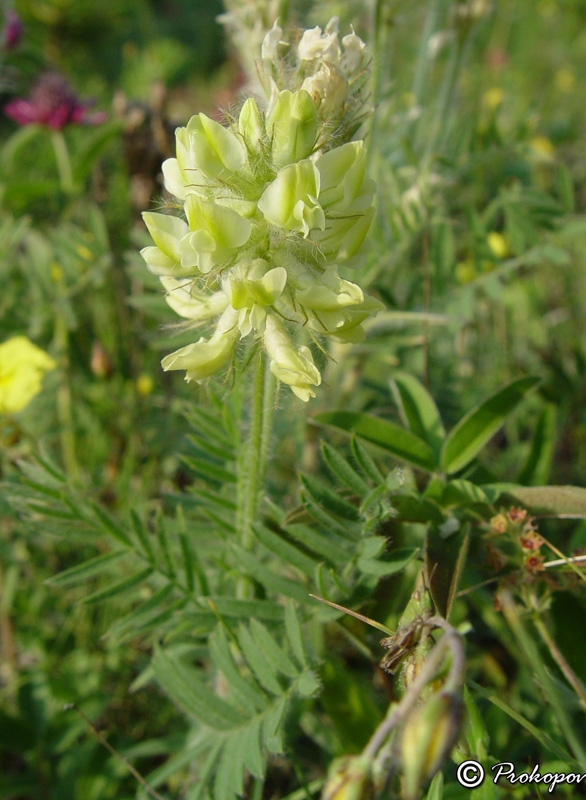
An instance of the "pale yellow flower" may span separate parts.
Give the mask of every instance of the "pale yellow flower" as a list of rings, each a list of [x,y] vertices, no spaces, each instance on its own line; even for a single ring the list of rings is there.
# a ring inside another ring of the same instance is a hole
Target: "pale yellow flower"
[[[482,99],[483,105],[490,110],[494,110],[501,105],[504,99],[504,94],[503,90],[497,87],[493,87],[485,92]]]
[[[10,339],[0,345],[0,413],[11,414],[18,412],[25,408],[29,403],[40,391],[44,374],[56,367],[55,361],[47,354],[35,345],[25,336],[18,336]]]
[[[576,80],[574,71],[568,68],[560,68],[555,75],[555,84],[557,89],[562,92],[567,93],[571,92],[574,89]]]
[[[502,234],[492,230],[487,237],[487,242],[490,249],[497,258],[502,259],[506,257],[509,253],[509,247],[505,238]]]
[[[541,156],[547,159],[552,159],[555,153],[555,148],[551,141],[546,136],[536,136],[529,140],[529,144],[532,150]]]

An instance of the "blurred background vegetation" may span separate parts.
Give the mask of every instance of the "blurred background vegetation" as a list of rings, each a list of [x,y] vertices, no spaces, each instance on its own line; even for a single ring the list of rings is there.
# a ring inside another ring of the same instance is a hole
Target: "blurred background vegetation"
[[[448,428],[487,394],[520,374],[540,375],[540,389],[495,439],[483,465],[489,476],[510,480],[530,458],[535,435],[543,438],[539,470],[526,470],[527,481],[583,485],[586,466],[586,145],[583,133],[586,125],[586,7],[581,0],[496,0],[492,3],[383,0],[371,4],[329,1],[280,8],[291,24],[309,28],[339,14],[343,32],[352,22],[372,53],[371,173],[378,181],[377,218],[363,280],[389,309],[372,322],[365,344],[341,348],[315,403],[302,411],[281,397],[269,483],[272,499],[286,510],[296,506],[299,469],[320,472],[319,431],[306,420],[334,406],[396,417],[388,380],[396,368],[416,373],[433,394]],[[98,125],[71,125],[54,134],[39,126],[22,126],[0,113],[0,342],[24,334],[56,360],[58,368],[47,374],[42,391],[20,413],[0,415],[0,473],[7,482],[15,479],[18,462],[44,447],[83,494],[116,515],[132,504],[141,514],[171,507],[180,491],[197,492],[201,478],[185,465],[187,417],[193,399],[212,408],[226,402],[227,387],[217,382],[214,399],[159,367],[162,354],[190,340],[171,328],[174,318],[137,252],[148,241],[139,212],[161,204],[160,161],[173,154],[173,129],[201,110],[213,116],[236,103],[246,78],[217,18],[226,9],[211,0],[21,0],[13,5],[22,23],[22,36],[1,54],[0,106],[28,94],[37,77],[48,70],[62,72],[81,99],[91,98],[107,119]],[[84,606],[85,585],[65,590],[44,584],[48,578],[96,553],[95,543],[78,534],[61,537],[18,516],[4,492],[0,496],[0,793],[2,800],[124,800],[135,796],[136,783],[64,703],[76,701],[121,753],[149,774],[182,752],[191,731],[161,693],[147,689],[150,641],[139,636],[123,644],[101,635],[121,613],[115,602]],[[373,669],[337,641],[337,654],[324,669],[322,705],[334,721],[332,739],[341,750],[360,747],[385,703],[381,685],[357,690],[356,676],[370,682]],[[586,606],[585,599],[561,590],[552,601],[551,613],[558,644],[580,678],[586,682],[586,644],[576,639]],[[505,687],[514,661],[498,637],[499,622],[477,604],[480,644],[471,659],[476,672]],[[510,760],[528,751],[514,726],[490,707],[484,713],[497,751]],[[566,554],[586,546],[586,525],[569,521],[543,524]],[[295,767],[276,765],[270,797],[284,797],[294,784]],[[512,689],[539,724],[539,695],[520,680]],[[180,797],[188,766],[175,761],[168,778],[169,795]],[[402,610],[379,592],[380,619]],[[307,733],[297,732],[299,761],[309,763]]]

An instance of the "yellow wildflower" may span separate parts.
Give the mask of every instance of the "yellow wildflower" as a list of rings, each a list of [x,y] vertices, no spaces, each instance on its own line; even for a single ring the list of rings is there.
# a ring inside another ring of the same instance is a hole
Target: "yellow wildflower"
[[[456,264],[455,273],[457,282],[461,285],[467,284],[473,281],[477,276],[475,263],[473,259],[469,258]]]
[[[561,68],[556,72],[555,81],[556,88],[561,92],[568,93],[572,91],[575,85],[575,75],[574,71],[568,68]]]
[[[490,110],[494,110],[502,104],[504,98],[504,94],[503,90],[497,87],[493,87],[485,92],[482,99],[483,105]]]
[[[36,346],[26,336],[18,336],[10,339],[0,345],[0,413],[15,413],[25,408],[35,395],[40,392],[42,380],[44,373],[55,368],[56,364],[52,358],[42,350]]]
[[[529,140],[529,144],[532,150],[541,156],[548,159],[554,158],[555,149],[551,141],[546,136],[536,136]]]
[[[509,247],[505,238],[502,234],[492,230],[487,237],[487,242],[490,249],[497,258],[502,259],[506,257],[509,253]]]
[[[153,391],[154,385],[154,380],[149,374],[143,373],[137,378],[136,385],[137,391],[140,396],[145,397],[149,395]]]

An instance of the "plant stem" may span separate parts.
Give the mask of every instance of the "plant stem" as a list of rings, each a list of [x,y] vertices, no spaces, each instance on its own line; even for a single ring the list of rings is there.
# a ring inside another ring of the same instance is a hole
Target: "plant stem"
[[[69,194],[73,193],[74,186],[71,162],[65,139],[61,131],[52,131],[51,135],[51,139],[54,151],[61,187],[64,193]]]
[[[586,709],[586,690],[578,678],[573,671],[554,641],[539,615],[537,613],[534,618],[534,623],[552,657],[556,662],[568,682],[572,687],[576,693],[583,708]]]
[[[61,373],[59,386],[57,394],[57,411],[59,423],[61,447],[64,465],[67,473],[71,480],[77,483],[79,476],[79,470],[75,450],[75,438],[72,413],[71,392],[69,381],[68,333],[67,325],[62,312],[58,307],[56,314],[55,325],[55,339]]]
[[[264,353],[261,349],[258,359],[254,376],[251,403],[250,434],[246,445],[247,449],[245,464],[244,487],[239,526],[240,542],[243,548],[248,551],[252,549],[254,540],[252,525],[258,509],[259,501],[259,489],[262,481],[263,463],[266,458],[266,447],[265,451],[265,459],[263,459],[263,439],[269,439],[269,432],[265,430],[264,420],[265,402],[265,384],[266,358]],[[237,588],[237,597],[242,598],[249,597],[252,589],[252,584],[246,576],[241,576]]]
[[[463,685],[465,665],[465,657],[463,640],[459,633],[441,617],[432,617],[429,621],[430,625],[443,628],[445,634],[435,646],[421,666],[415,678],[400,702],[390,706],[388,714],[375,732],[364,751],[364,755],[374,759],[393,729],[409,715],[419,700],[421,693],[426,686],[434,677],[444,661],[447,650],[451,653],[452,659],[450,664],[448,677],[442,691],[449,692],[460,691]]]

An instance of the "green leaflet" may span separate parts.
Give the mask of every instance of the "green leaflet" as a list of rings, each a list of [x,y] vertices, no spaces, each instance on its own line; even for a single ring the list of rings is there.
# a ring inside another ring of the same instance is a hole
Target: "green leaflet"
[[[100,574],[108,569],[111,565],[125,556],[128,556],[128,550],[116,550],[89,560],[81,564],[66,570],[47,579],[45,583],[49,585],[62,586],[70,585]]]
[[[285,607],[285,624],[287,636],[293,653],[301,667],[307,666],[307,658],[304,647],[300,622],[296,610],[295,605],[293,601],[288,601]]]
[[[507,418],[539,383],[539,377],[523,377],[512,382],[485,400],[465,415],[449,434],[444,443],[441,454],[441,467],[444,472],[452,474],[466,467],[502,426]]]
[[[271,664],[275,670],[290,678],[296,678],[298,674],[298,670],[284,650],[280,647],[264,625],[257,620],[252,619],[250,623],[250,631],[259,650]]]
[[[437,467],[435,456],[429,444],[410,431],[404,429],[392,422],[365,413],[349,412],[340,410],[318,414],[314,419],[317,423],[334,427],[355,435],[387,451],[397,458],[424,470],[433,472]]]
[[[82,601],[83,604],[91,604],[105,600],[125,592],[141,583],[153,574],[153,569],[148,567],[116,583],[107,586],[85,597]]]
[[[246,720],[245,716],[234,707],[211,692],[208,686],[201,681],[196,671],[192,668],[187,666],[169,651],[158,648],[152,662],[156,678],[162,687],[175,703],[206,726],[219,731],[227,731],[242,724]]]
[[[543,410],[538,420],[527,459],[519,475],[519,483],[527,485],[542,485],[547,483],[551,468],[555,445],[556,412],[555,405],[549,403]]]
[[[247,574],[259,582],[269,590],[297,600],[304,603],[309,603],[309,598],[307,592],[301,585],[287,578],[281,577],[273,570],[256,559],[255,556],[246,551],[238,545],[233,545],[233,549],[236,555],[237,563],[244,569]]]
[[[232,656],[227,636],[224,629],[220,624],[209,638],[210,656],[216,668],[222,672],[235,700],[246,714],[251,715],[263,710],[267,704],[266,697],[257,686],[255,681],[243,677]]]
[[[419,380],[409,373],[394,371],[391,378],[391,387],[404,418],[411,431],[429,444],[436,455],[439,455],[445,435],[445,430],[435,402],[427,390]]]
[[[286,563],[298,569],[308,576],[312,576],[316,565],[316,561],[277,533],[262,525],[255,525],[253,529],[254,534],[264,547]]]
[[[329,512],[335,515],[351,522],[360,522],[360,514],[357,508],[327,487],[320,481],[313,477],[301,474],[300,477],[302,485],[317,503]]]
[[[518,487],[505,485],[503,491],[503,498],[526,507],[531,514],[544,517],[548,516],[560,518],[579,519],[586,519],[586,488],[571,486],[550,486]]]
[[[338,477],[341,482],[358,495],[362,497],[370,492],[370,488],[367,482],[360,476],[343,456],[333,447],[324,441],[322,441],[321,446],[323,457],[331,472]]]

